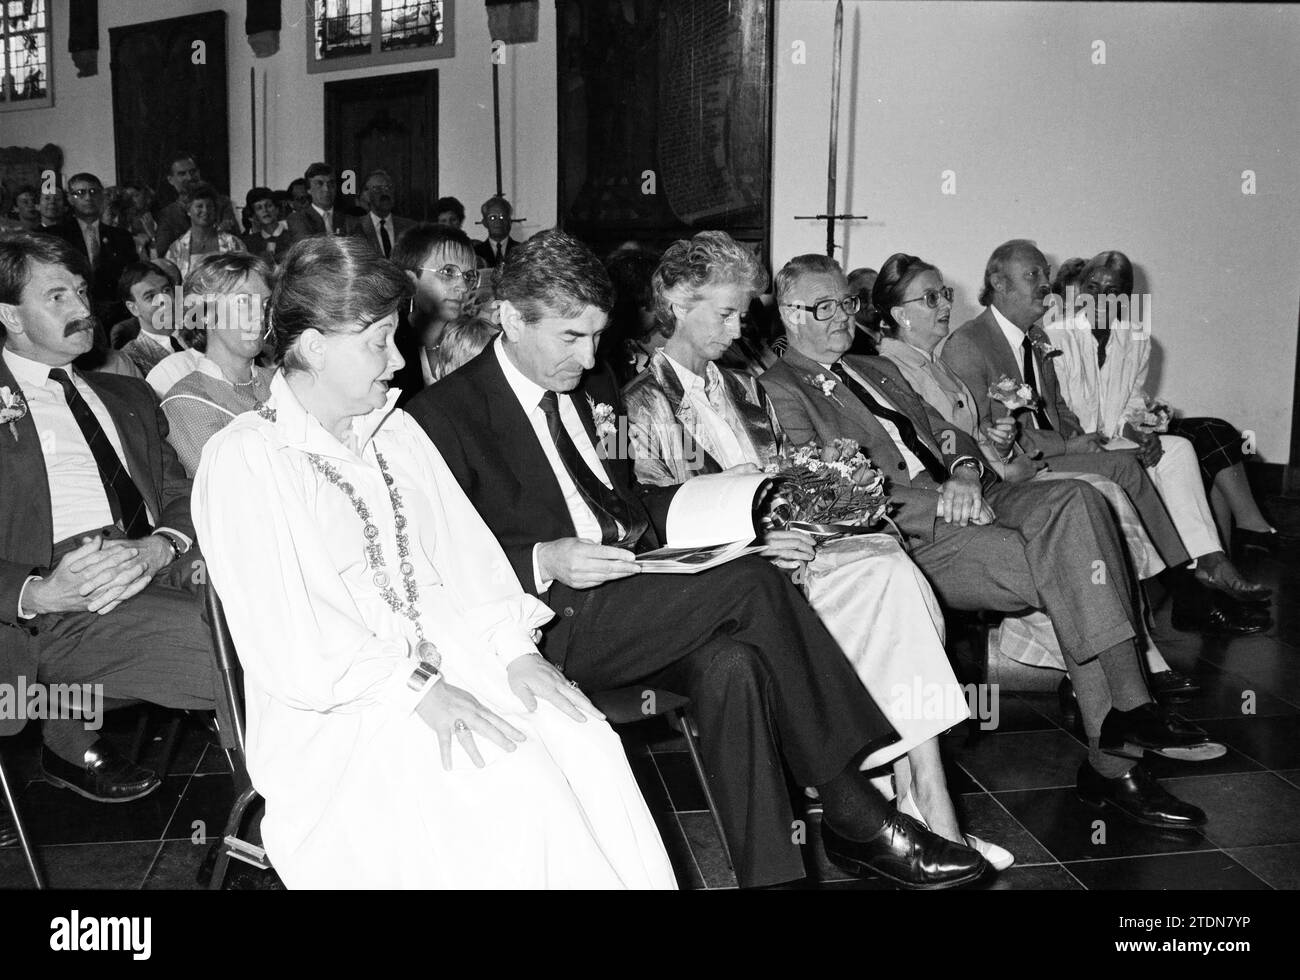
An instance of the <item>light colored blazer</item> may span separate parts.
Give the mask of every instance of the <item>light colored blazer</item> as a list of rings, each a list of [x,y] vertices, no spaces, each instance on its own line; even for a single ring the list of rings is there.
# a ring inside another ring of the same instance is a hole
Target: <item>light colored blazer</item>
[[[716,447],[681,385],[680,378],[662,351],[656,351],[645,369],[622,389],[637,481],[646,485],[669,486],[683,483],[695,476],[721,472]],[[777,458],[783,437],[768,400],[753,376],[719,367],[726,395],[759,459],[754,461],[761,467]]]
[[[1098,431],[1108,438],[1120,437],[1130,413],[1144,411],[1151,344],[1150,332],[1142,325],[1119,321],[1112,325],[1105,365],[1099,369],[1097,363],[1097,343],[1086,317],[1080,316],[1061,321],[1044,331],[1049,340],[1064,355],[1056,359],[1056,371],[1064,397],[1085,431]]]
[[[942,348],[941,358],[968,386],[977,403],[980,417],[995,421],[1009,414],[1004,406],[988,397],[988,387],[1004,376],[1020,378],[1019,358],[1011,350],[990,308],[986,307],[980,315],[964,324],[950,335]],[[1052,362],[1035,349],[1034,356],[1038,390],[1054,430],[1040,430],[1031,423],[1020,425],[1020,442],[1029,451],[1040,450],[1048,457],[1065,454],[1066,440],[1090,430],[1084,429],[1062,396]],[[1041,327],[1036,326],[1030,330],[1031,340],[1048,340]]]

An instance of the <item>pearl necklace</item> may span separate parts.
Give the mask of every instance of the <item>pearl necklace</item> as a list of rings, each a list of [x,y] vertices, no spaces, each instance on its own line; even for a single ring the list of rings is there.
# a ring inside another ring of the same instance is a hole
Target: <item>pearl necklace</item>
[[[382,546],[379,541],[380,529],[372,520],[369,506],[356,492],[355,487],[343,478],[335,467],[318,454],[308,453],[307,457],[314,469],[346,496],[363,524],[363,535],[366,540],[365,552],[374,584],[387,604],[395,613],[411,620],[418,636],[416,657],[436,668],[441,664],[441,655],[434,643],[425,637],[417,605],[420,593],[410,558],[411,553],[409,537],[406,532],[407,519],[403,512],[403,502],[383,455],[375,448],[374,454],[388,490],[390,503],[394,516],[395,536],[406,598],[402,599],[394,588],[385,563]],[[269,421],[275,422],[275,412],[260,403],[256,409],[258,414]]]

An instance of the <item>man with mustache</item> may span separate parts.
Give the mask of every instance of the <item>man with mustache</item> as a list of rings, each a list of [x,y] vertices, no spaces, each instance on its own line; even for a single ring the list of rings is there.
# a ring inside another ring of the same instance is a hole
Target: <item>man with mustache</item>
[[[1213,534],[1213,521],[1204,540],[1181,533],[1145,468],[1159,463],[1160,443],[1156,443],[1154,457],[1131,450],[1104,450],[1105,439],[1099,432],[1085,432],[1067,403],[1052,364],[1052,346],[1039,322],[1049,307],[1050,283],[1047,259],[1031,241],[1016,238],[997,247],[987,261],[980,301],[987,305],[983,312],[951,333],[940,358],[970,387],[981,417],[997,421],[1009,411],[989,398],[989,387],[1005,375],[1029,385],[1040,395],[1040,406],[1019,416],[1019,441],[1027,452],[1037,452],[1057,471],[1096,473],[1123,486],[1166,565],[1174,570],[1176,613],[1206,632],[1232,634],[1257,632],[1268,614],[1240,606],[1235,600],[1255,601],[1267,597],[1270,591],[1243,578],[1227,558]],[[1216,604],[1202,592],[1208,587],[1229,598]],[[1213,615],[1203,615],[1198,609],[1213,606]]]
[[[102,684],[107,708],[138,700],[184,709],[213,709],[214,682],[208,634],[194,590],[193,543],[188,480],[166,438],[167,424],[150,389],[136,378],[76,371],[71,362],[93,346],[87,260],[66,241],[38,235],[17,234],[0,239],[0,395],[18,416],[0,430],[0,499],[11,503],[0,511],[0,684]],[[143,797],[161,785],[157,775],[126,758],[76,718],[46,721],[41,766],[47,781],[99,802],[120,802]],[[22,728],[22,720],[0,718],[0,736]]]

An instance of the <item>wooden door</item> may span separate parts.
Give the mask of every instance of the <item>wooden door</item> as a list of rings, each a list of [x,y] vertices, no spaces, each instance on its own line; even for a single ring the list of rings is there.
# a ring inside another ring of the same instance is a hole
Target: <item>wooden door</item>
[[[205,179],[229,194],[229,152],[226,63],[226,14],[221,11],[143,23],[110,29],[113,118],[117,183],[136,178],[154,186],[161,206],[177,196],[164,179],[168,156],[177,149],[192,151]]]
[[[365,174],[376,167],[388,171],[393,178],[396,200],[393,213],[418,220],[433,220],[437,195],[437,70],[433,70],[326,83],[325,88],[325,157],[339,175],[348,169],[356,172],[356,193],[360,194]]]

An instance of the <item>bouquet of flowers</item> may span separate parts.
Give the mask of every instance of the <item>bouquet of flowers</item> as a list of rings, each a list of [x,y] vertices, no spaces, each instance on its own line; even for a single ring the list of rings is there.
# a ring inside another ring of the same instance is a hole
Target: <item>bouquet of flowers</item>
[[[774,477],[772,490],[760,511],[764,527],[771,530],[792,527],[830,537],[853,532],[850,528],[869,528],[885,518],[889,502],[882,473],[873,466],[854,440],[836,439],[823,448],[810,444],[782,454],[765,468]]]
[[[16,443],[18,438],[16,422],[24,417],[27,413],[27,405],[21,391],[12,391],[7,387],[0,387],[0,424],[8,424],[12,437]]]
[[[1128,415],[1128,420],[1135,429],[1147,433],[1164,433],[1168,431],[1169,424],[1173,417],[1173,411],[1167,403],[1147,397],[1144,410],[1134,410]]]
[[[1003,404],[1013,415],[1018,411],[1037,407],[1040,400],[1038,395],[1030,385],[1017,381],[1004,374],[999,380],[990,385],[987,393],[988,397]]]

